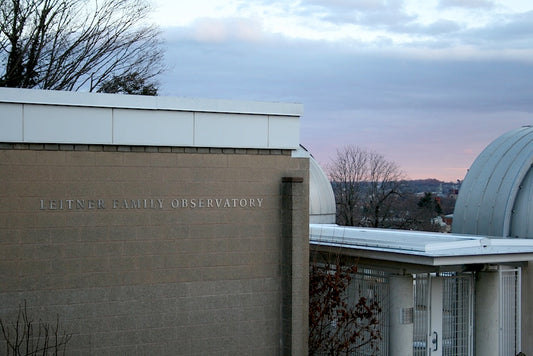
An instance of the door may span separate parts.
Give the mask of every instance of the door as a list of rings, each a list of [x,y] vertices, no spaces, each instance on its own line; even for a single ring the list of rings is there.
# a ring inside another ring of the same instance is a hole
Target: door
[[[436,356],[443,356],[443,310],[444,282],[442,277],[431,277],[429,281],[430,283],[429,294],[429,322],[427,355]]]
[[[473,278],[471,274],[443,273],[439,274],[421,274],[415,275],[415,308],[413,354],[417,356],[465,356],[473,354]]]

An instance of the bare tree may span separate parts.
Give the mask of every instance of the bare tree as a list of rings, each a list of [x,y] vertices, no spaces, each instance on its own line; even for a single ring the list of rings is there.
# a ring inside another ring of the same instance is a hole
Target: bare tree
[[[147,83],[145,79],[138,72],[133,72],[121,77],[114,76],[111,78],[103,82],[97,92],[110,93],[116,93],[140,95],[157,95],[158,90],[154,83]]]
[[[353,354],[364,349],[377,352],[382,338],[380,327],[380,320],[382,308],[377,298],[371,300],[363,296],[359,296],[355,300],[351,300],[348,290],[354,276],[357,272],[357,267],[353,265],[342,265],[338,263],[316,263],[310,262],[309,291],[309,355],[328,355]]]
[[[355,226],[359,225],[359,213],[361,204],[363,200],[364,188],[363,182],[366,179],[368,162],[368,156],[367,152],[355,146],[347,146],[337,152],[335,159],[329,164],[327,168],[330,180],[333,185],[333,189],[337,206],[337,218],[340,225]]]
[[[386,160],[384,156],[373,152],[369,152],[368,169],[369,167],[369,175],[366,182],[368,187],[366,197],[364,204],[364,209],[367,213],[367,225],[373,227],[389,227],[389,225],[395,225],[390,221],[394,219],[393,208],[394,203],[401,192],[401,188],[403,180],[403,174],[398,165],[394,162]]]
[[[60,332],[59,315],[56,319],[55,325],[41,320],[35,322],[28,312],[25,300],[23,305],[19,305],[18,313],[15,319],[10,322],[0,319],[0,327],[2,339],[0,341],[0,345],[3,344],[6,356],[39,355],[65,355],[66,351],[66,347],[72,336],[64,332]]]
[[[144,0],[0,0],[0,86],[11,87],[63,90],[97,90],[103,82],[114,77],[125,77],[129,74],[134,73],[148,81],[163,71],[160,33],[157,27],[146,23],[150,8],[149,4]]]
[[[337,151],[337,155],[328,167],[329,177],[332,183],[337,205],[337,219],[339,224],[349,226],[391,227],[391,223],[394,219],[394,212],[393,205],[400,193],[403,180],[403,173],[395,162],[386,160],[383,155],[354,146],[347,146]]]

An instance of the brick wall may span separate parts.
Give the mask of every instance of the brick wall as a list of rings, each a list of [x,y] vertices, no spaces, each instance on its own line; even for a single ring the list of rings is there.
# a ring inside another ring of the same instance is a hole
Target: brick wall
[[[0,152],[0,272],[0,318],[12,321],[20,303],[27,302],[29,312],[37,318],[52,320],[59,316],[62,328],[73,335],[66,354],[89,355],[125,354],[132,355],[280,354],[282,287],[281,266],[282,177],[291,176],[308,177],[308,159],[291,158],[290,151],[115,146],[35,145],[4,144]],[[299,211],[293,212],[304,226],[300,234],[305,237],[297,256],[305,258],[308,247],[306,234],[308,203],[304,201]],[[305,276],[308,268],[298,263],[293,274]],[[305,280],[298,283],[296,295],[306,295]],[[300,319],[294,332],[305,335],[305,327]],[[304,350],[305,346],[296,344],[295,349]]]

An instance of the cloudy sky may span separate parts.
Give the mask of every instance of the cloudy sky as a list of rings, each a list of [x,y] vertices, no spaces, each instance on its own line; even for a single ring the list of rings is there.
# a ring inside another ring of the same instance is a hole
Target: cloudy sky
[[[301,142],[323,166],[335,156],[336,150],[351,144],[380,153],[400,166],[409,178],[436,178],[448,181],[463,179],[469,166],[486,145],[508,130],[533,123],[533,0],[197,0],[191,1],[156,0],[154,17],[164,32],[169,70],[161,81],[161,95],[244,100],[296,102],[305,105],[301,125]]]

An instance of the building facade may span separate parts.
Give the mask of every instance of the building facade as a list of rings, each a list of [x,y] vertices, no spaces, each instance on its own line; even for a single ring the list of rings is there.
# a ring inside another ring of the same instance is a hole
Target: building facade
[[[67,346],[68,354],[84,355],[133,354],[187,355],[226,354],[274,355],[307,353],[307,300],[309,185],[309,157],[298,154],[301,105],[90,94],[1,88],[0,93],[0,261],[0,318],[7,323],[16,319],[18,307],[25,303],[34,319],[59,320],[61,329],[72,336]]]

